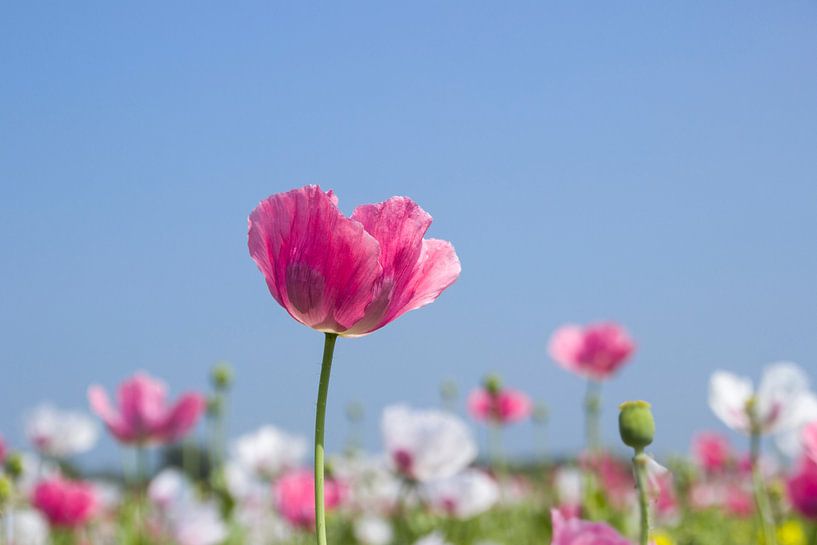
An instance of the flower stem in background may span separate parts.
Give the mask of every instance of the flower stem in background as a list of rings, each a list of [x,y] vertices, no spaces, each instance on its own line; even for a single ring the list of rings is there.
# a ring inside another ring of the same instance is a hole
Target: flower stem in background
[[[590,454],[597,454],[601,447],[600,432],[600,421],[601,399],[600,395],[601,383],[592,379],[588,379],[585,400],[585,421],[586,443],[587,449]]]
[[[761,432],[756,413],[754,400],[750,400],[746,408],[751,423],[750,446],[750,457],[753,485],[753,490],[760,528],[765,540],[765,545],[777,545],[776,534],[768,497],[765,487],[759,462],[761,442]]]
[[[338,334],[332,333],[326,333],[320,377],[316,411],[315,430],[314,475],[315,508],[317,545],[326,545],[326,530],[324,496],[324,457],[325,453],[324,442],[325,417],[329,382],[334,349]]]
[[[643,450],[654,441],[655,425],[650,404],[645,401],[630,401],[620,404],[619,423],[619,429],[622,442],[634,449],[633,466],[638,493],[638,499],[640,514],[640,524],[639,545],[649,545],[650,520],[648,494],[647,467],[649,459]]]
[[[633,464],[638,494],[638,500],[640,515],[640,522],[639,545],[648,545],[650,528],[647,473],[647,466],[648,460],[643,448],[636,449],[636,453],[633,459]]]

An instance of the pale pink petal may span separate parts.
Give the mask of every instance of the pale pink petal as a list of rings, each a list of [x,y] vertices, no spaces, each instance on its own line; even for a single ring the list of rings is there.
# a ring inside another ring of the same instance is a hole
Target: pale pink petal
[[[144,373],[137,373],[131,378],[120,384],[118,391],[118,401],[122,418],[138,435],[146,437],[151,435],[161,428],[166,414],[166,387],[163,382],[155,379]]]
[[[471,392],[468,399],[467,404],[469,412],[474,419],[480,421],[485,421],[490,420],[493,403],[490,394],[483,389],[479,388]]]
[[[804,429],[802,435],[803,444],[805,455],[815,463],[817,463],[817,420],[807,425]]]
[[[630,541],[621,536],[616,530],[604,523],[587,521],[576,518],[566,519],[558,510],[554,509],[551,511],[552,525],[552,538],[551,545],[633,545]]]
[[[316,186],[309,186],[285,193],[273,195],[258,205],[249,218],[248,246],[252,257],[265,277],[270,293],[295,319],[308,326],[322,331],[342,333],[361,319],[368,305],[372,302],[382,277],[382,268],[379,262],[380,249],[378,243],[358,222],[345,217],[337,208],[334,196],[326,193]]]
[[[157,434],[157,438],[164,442],[174,442],[185,436],[196,424],[206,409],[206,400],[203,395],[196,393],[189,393],[181,396],[172,409],[167,413],[163,423]]]
[[[112,407],[109,397],[103,388],[94,384],[88,390],[87,396],[92,409],[103,421],[111,433],[118,439],[123,442],[130,442],[137,439],[137,432],[128,425],[116,409]]]

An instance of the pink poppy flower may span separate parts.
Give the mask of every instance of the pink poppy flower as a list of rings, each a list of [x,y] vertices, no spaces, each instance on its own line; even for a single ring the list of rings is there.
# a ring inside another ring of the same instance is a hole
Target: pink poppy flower
[[[624,329],[615,323],[608,322],[588,325],[584,327],[575,325],[566,325],[558,329],[552,336],[549,347],[550,356],[562,367],[581,376],[597,380],[607,379],[623,365],[633,353],[635,345]]]
[[[805,457],[800,463],[796,473],[791,476],[787,482],[787,489],[789,501],[803,516],[813,520],[817,520],[817,463]]]
[[[5,441],[1,435],[0,438],[0,464],[4,464],[7,454],[7,447]]]
[[[587,521],[576,518],[565,519],[559,510],[553,509],[551,513],[553,534],[551,545],[633,545],[630,541],[621,536],[615,529],[604,523]]]
[[[732,454],[728,440],[721,435],[713,432],[705,432],[697,435],[693,441],[693,454],[695,459],[700,467],[709,472],[717,472],[725,469],[732,458]]]
[[[280,514],[292,525],[306,530],[314,531],[316,515],[315,508],[314,475],[310,470],[296,470],[285,474],[274,483],[274,494],[277,508]],[[327,479],[324,485],[324,500],[326,509],[330,510],[338,506],[345,497],[345,486],[337,480]]]
[[[485,388],[480,388],[471,393],[468,400],[468,409],[473,418],[479,421],[487,421],[502,424],[517,422],[531,416],[533,404],[527,395],[520,391],[507,388],[503,388],[495,392]]]
[[[83,482],[67,480],[61,477],[55,477],[39,482],[33,491],[32,504],[47,517],[51,525],[55,526],[72,528],[80,526],[87,522],[95,512],[97,501],[93,485]]]
[[[317,186],[306,187],[273,195],[259,204],[249,217],[248,243],[250,254],[265,277],[271,295],[294,319],[316,330],[351,337],[369,334],[405,313],[433,302],[460,274],[460,263],[452,245],[445,241],[423,238],[433,218],[408,197],[393,197],[381,203],[358,206],[348,218],[337,208],[337,199],[332,191],[324,192]]]
[[[120,441],[127,444],[171,443],[180,439],[193,428],[206,408],[206,401],[203,395],[196,393],[184,393],[173,406],[168,406],[166,398],[166,387],[164,383],[143,373],[138,373],[120,385],[117,393],[118,409],[112,406],[104,389],[96,385],[89,387],[88,396],[91,407],[104,422],[111,433]]]

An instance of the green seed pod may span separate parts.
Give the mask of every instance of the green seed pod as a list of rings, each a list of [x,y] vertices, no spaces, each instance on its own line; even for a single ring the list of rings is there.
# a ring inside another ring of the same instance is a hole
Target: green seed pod
[[[486,376],[483,381],[483,385],[486,391],[492,395],[496,395],[500,392],[502,387],[502,383],[500,377],[494,374]]]
[[[651,409],[651,405],[645,401],[629,401],[620,404],[619,425],[620,434],[623,442],[627,445],[639,451],[652,443],[655,431],[655,425]]]
[[[211,381],[214,387],[219,390],[223,390],[229,388],[233,381],[233,370],[230,364],[226,362],[220,362],[211,370]]]
[[[22,474],[24,469],[23,459],[20,454],[15,452],[8,455],[5,462],[5,469],[8,474],[11,478],[15,480],[19,478]]]
[[[11,498],[12,494],[13,488],[12,482],[4,475],[0,475],[0,508],[4,507]]]

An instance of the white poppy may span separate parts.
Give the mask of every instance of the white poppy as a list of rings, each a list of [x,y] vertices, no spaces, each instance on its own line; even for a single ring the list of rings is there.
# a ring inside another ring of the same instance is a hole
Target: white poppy
[[[227,528],[215,503],[202,501],[197,497],[194,487],[184,474],[175,469],[165,469],[152,480],[148,488],[148,497],[158,507],[157,511],[162,526],[178,545],[215,545],[223,541],[227,535]]]
[[[449,478],[428,482],[423,486],[422,493],[428,503],[436,510],[460,519],[473,517],[486,511],[495,505],[499,498],[500,492],[496,481],[484,472],[476,469],[466,469],[466,470]]]
[[[6,515],[6,524],[11,524],[11,531],[14,535],[12,542],[15,545],[47,545],[49,541],[49,528],[47,520],[38,511],[31,509],[23,509],[21,510],[9,511]]]
[[[298,467],[307,453],[307,443],[304,438],[288,434],[271,425],[260,427],[257,431],[239,437],[233,444],[231,450],[231,459],[256,474],[265,478],[271,478],[288,469]]]
[[[715,414],[731,428],[746,433],[750,432],[751,424],[747,409],[751,400],[754,404],[755,417],[761,433],[774,434],[792,431],[801,427],[811,404],[815,401],[813,393],[809,390],[808,377],[795,363],[779,362],[765,368],[759,387],[755,390],[750,379],[737,376],[724,371],[716,371],[710,379],[709,404]]]
[[[386,519],[375,516],[365,516],[355,521],[353,531],[355,537],[362,545],[388,545],[392,541],[394,532],[392,526]]]
[[[583,496],[583,477],[582,473],[578,468],[570,466],[561,466],[556,469],[554,476],[554,487],[561,505],[574,506],[578,506],[582,504]]]
[[[43,404],[32,410],[25,418],[25,431],[28,438],[37,449],[43,454],[57,458],[62,458],[88,451],[95,445],[99,435],[99,431],[96,421],[89,416],[81,412],[61,410],[49,404]]]
[[[467,467],[477,457],[477,447],[470,431],[462,420],[451,414],[435,410],[414,410],[404,405],[394,405],[386,408],[383,413],[381,427],[386,450],[393,468],[405,477],[422,482],[450,477]]]

